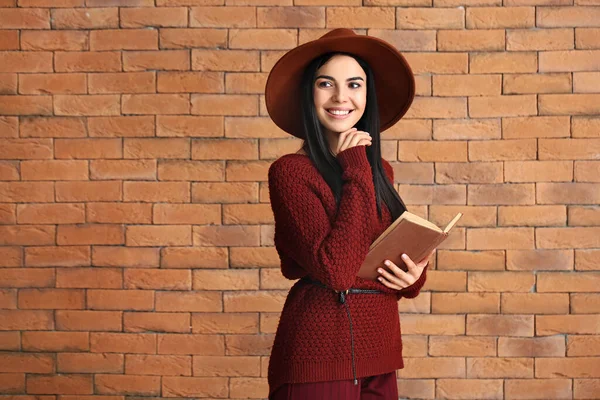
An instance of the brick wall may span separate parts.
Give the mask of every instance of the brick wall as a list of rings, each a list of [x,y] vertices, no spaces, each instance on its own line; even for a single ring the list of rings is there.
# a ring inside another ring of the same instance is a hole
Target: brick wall
[[[436,256],[425,289],[417,299],[400,301],[407,367],[398,373],[401,398],[504,399],[600,399],[600,75],[600,4],[599,0],[296,0],[105,0],[0,0],[0,399],[36,400],[179,398],[265,398],[267,393],[266,368],[274,331],[290,283],[281,277],[273,244],[273,220],[268,201],[267,170],[273,159],[297,149],[300,143],[276,128],[267,117],[262,94],[268,71],[282,53],[335,27],[349,27],[388,40],[404,52],[416,74],[418,96],[406,117],[383,135],[383,156],[394,164],[397,189],[413,211],[443,226],[458,210],[465,213],[460,225]]]

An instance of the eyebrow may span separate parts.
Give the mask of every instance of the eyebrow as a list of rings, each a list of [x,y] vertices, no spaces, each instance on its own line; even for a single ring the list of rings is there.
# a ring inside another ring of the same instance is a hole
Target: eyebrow
[[[320,78],[327,79],[335,81],[335,78],[332,77],[327,75],[320,75],[316,77],[315,80],[320,79]],[[364,80],[362,77],[356,76],[358,77],[353,77],[346,79],[346,81],[359,80],[365,81]]]

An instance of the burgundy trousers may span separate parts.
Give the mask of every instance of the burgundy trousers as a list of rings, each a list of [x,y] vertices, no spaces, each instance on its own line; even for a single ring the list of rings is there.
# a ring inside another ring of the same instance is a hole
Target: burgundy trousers
[[[269,400],[398,400],[398,392],[396,376],[396,371],[388,373],[364,378],[360,378],[358,384],[354,385],[353,380],[329,381],[325,382],[303,383],[286,384],[275,390]]]

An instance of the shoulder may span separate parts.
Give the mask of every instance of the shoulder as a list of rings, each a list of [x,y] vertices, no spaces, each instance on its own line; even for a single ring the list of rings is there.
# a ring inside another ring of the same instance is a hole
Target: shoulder
[[[385,171],[389,178],[392,183],[394,182],[394,170],[390,163],[386,160],[383,158],[381,158],[382,164]]]
[[[312,163],[308,157],[304,155],[296,153],[289,153],[291,154],[286,154],[273,161],[269,167],[268,172],[269,183],[277,181],[283,181],[292,180],[299,181],[308,176],[307,172],[311,171],[313,168]]]

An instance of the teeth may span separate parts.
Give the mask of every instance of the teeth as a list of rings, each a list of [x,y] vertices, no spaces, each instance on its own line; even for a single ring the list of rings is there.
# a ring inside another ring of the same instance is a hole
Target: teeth
[[[349,114],[350,111],[348,110],[344,111],[336,110],[329,110],[330,113],[336,115],[345,115]]]

